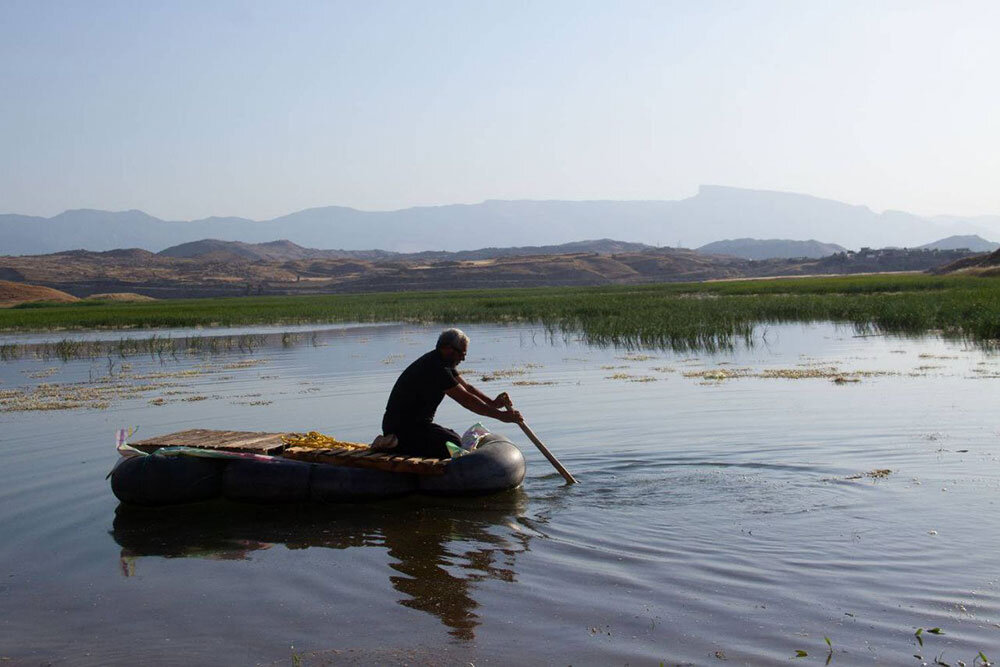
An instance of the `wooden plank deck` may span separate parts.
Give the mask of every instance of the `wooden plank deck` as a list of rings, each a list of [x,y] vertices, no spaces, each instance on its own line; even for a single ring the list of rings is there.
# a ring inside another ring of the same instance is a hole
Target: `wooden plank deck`
[[[282,456],[286,458],[314,463],[365,468],[425,475],[443,475],[450,460],[444,460],[395,455],[390,450],[386,452],[373,452],[368,449],[289,447],[281,440],[288,433],[277,433],[191,429],[129,443],[134,447],[146,452],[152,452],[162,447],[178,446]]]
[[[192,429],[141,440],[130,445],[148,453],[165,446],[180,446],[262,454],[278,454],[286,447],[282,440],[283,433],[210,430],[206,429]]]

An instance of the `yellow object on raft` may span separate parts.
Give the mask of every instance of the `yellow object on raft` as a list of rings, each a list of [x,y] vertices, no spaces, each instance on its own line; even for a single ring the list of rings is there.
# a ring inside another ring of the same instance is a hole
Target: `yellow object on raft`
[[[359,450],[370,448],[367,444],[340,441],[331,436],[326,435],[315,431],[311,431],[305,434],[297,433],[289,433],[282,436],[282,442],[289,446],[314,448],[319,449],[329,449],[334,448]]]

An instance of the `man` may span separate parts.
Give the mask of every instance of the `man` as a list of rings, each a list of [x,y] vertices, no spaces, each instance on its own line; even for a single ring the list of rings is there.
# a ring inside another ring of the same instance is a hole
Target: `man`
[[[390,450],[394,454],[403,454],[433,458],[448,458],[450,454],[445,442],[460,444],[461,436],[452,430],[433,423],[436,410],[446,394],[470,411],[508,423],[519,423],[522,419],[520,413],[512,408],[504,409],[510,402],[505,392],[491,399],[463,379],[454,369],[465,359],[470,338],[460,330],[453,328],[440,333],[435,349],[423,355],[407,367],[397,380],[389,396],[382,424],[383,438],[394,435],[399,443]]]

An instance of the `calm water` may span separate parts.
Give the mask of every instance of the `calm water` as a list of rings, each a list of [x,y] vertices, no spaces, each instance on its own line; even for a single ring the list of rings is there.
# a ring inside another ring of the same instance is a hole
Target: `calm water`
[[[857,336],[829,325],[772,327],[753,349],[714,355],[596,348],[528,327],[465,327],[472,338],[466,377],[488,393],[508,390],[536,433],[581,481],[569,488],[516,428],[488,422],[520,445],[530,465],[523,489],[485,499],[453,501],[418,497],[376,504],[271,508],[218,504],[150,511],[119,507],[104,477],[116,460],[112,436],[118,427],[139,425],[138,438],[189,428],[322,431],[342,439],[368,441],[375,435],[392,381],[407,362],[432,346],[437,327],[346,327],[304,337],[295,345],[204,357],[101,359],[68,362],[33,359],[0,363],[0,393],[54,383],[65,398],[81,380],[102,389],[81,399],[108,407],[0,413],[0,657],[14,664],[271,664],[312,663],[559,664],[783,664],[805,649],[805,662],[825,663],[833,642],[832,664],[910,664],[971,661],[978,651],[1000,658],[1000,419],[996,408],[1000,359],[959,343]],[[462,431],[476,419],[446,398],[437,420]],[[925,627],[923,648],[913,634]],[[887,478],[864,476],[887,468]]]

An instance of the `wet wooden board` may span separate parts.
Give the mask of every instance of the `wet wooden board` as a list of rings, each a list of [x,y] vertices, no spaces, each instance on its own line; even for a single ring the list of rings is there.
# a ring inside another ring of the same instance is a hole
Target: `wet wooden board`
[[[304,447],[290,447],[282,452],[282,457],[303,461],[341,466],[366,468],[423,475],[443,475],[450,460],[403,456],[382,452],[373,452],[369,450],[323,449]]]
[[[207,429],[192,429],[151,438],[128,444],[143,451],[150,452],[165,446],[180,446],[229,451],[248,452],[260,454],[279,454],[286,446],[282,440],[283,433],[211,430]]]

